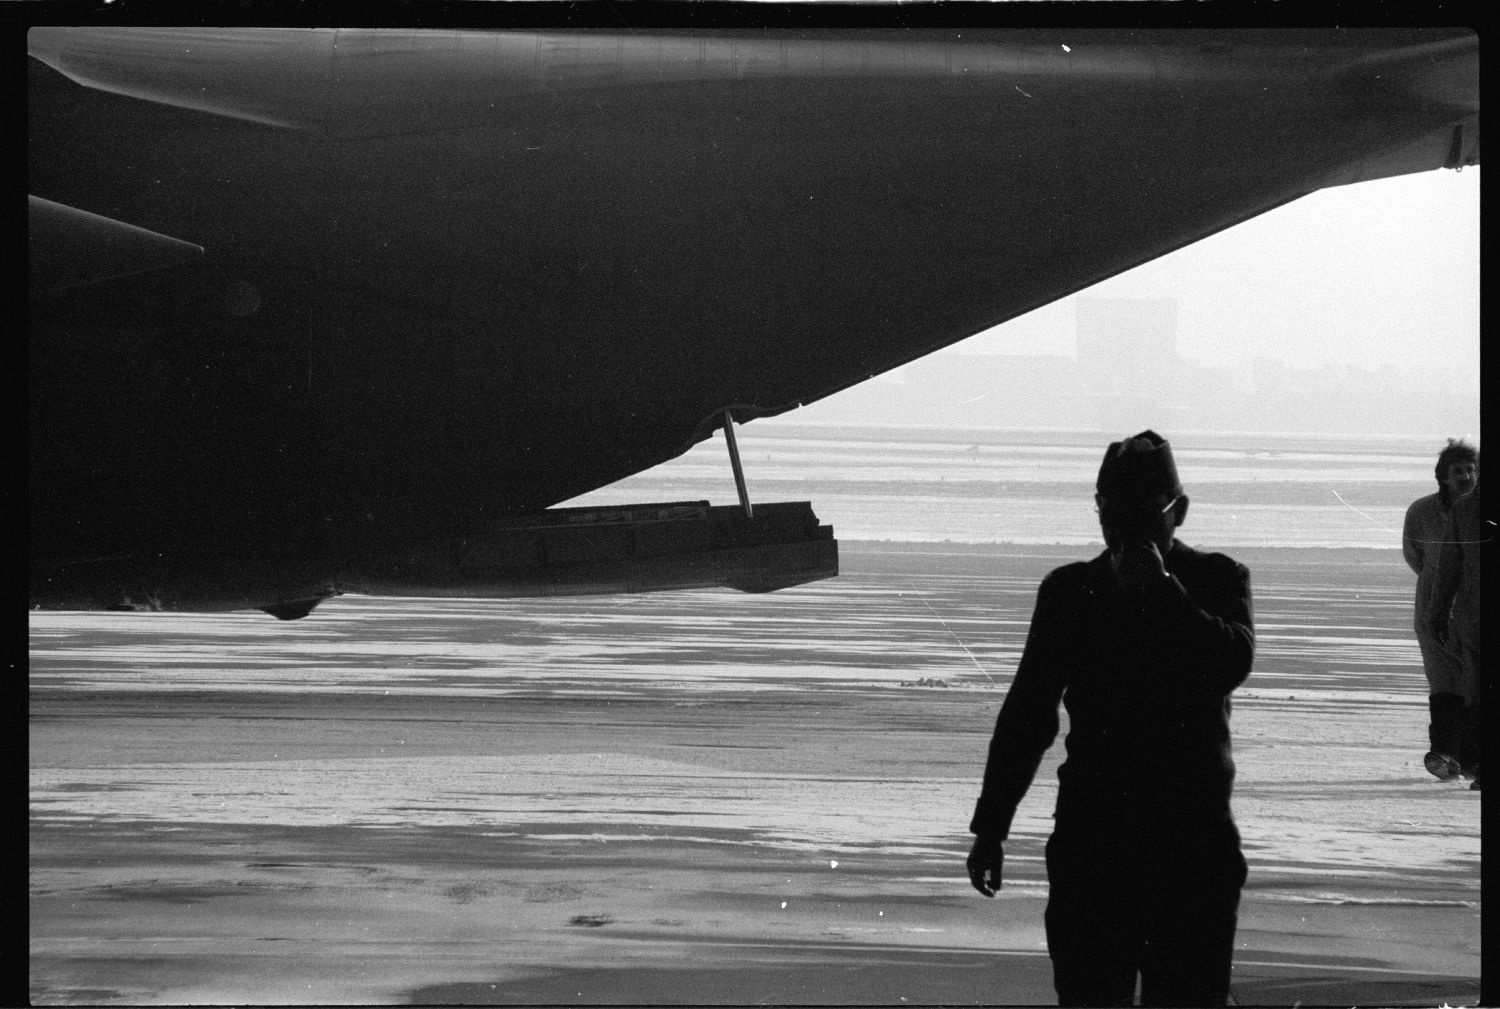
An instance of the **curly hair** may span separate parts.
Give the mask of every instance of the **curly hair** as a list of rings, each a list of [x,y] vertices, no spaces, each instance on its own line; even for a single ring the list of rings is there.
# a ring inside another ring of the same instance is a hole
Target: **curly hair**
[[[1472,463],[1477,467],[1479,463],[1479,450],[1462,438],[1458,439],[1448,438],[1446,447],[1439,453],[1434,472],[1438,483],[1440,497],[1444,504],[1451,504],[1447,480],[1449,468],[1456,463]]]

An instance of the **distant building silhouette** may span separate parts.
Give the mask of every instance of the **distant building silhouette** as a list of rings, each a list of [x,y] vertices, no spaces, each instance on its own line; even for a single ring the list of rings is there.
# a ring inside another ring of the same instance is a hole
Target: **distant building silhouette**
[[[838,395],[819,411],[845,423],[979,427],[1085,428],[1115,433],[1152,427],[1182,430],[1407,434],[1478,429],[1478,378],[1452,362],[1421,360],[1373,368],[1348,363],[1309,368],[1263,357],[1213,368],[1178,356],[1178,299],[1082,298],[1075,299],[1077,359],[1063,356],[962,354],[959,348],[925,357]],[[1299,335],[1313,343],[1316,332]]]

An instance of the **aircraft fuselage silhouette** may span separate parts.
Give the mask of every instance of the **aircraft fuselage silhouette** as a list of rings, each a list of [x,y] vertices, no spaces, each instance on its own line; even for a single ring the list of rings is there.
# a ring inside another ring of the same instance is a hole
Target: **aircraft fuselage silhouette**
[[[334,591],[492,595],[726,584],[762,590],[834,573],[837,547],[806,504],[745,510],[686,503],[576,514],[549,507],[672,458],[722,427],[805,405],[1326,185],[1478,162],[1478,38],[1460,31],[1057,33],[949,32],[536,32],[38,28],[29,35],[31,597],[36,606],[220,609],[255,607],[294,617]]]

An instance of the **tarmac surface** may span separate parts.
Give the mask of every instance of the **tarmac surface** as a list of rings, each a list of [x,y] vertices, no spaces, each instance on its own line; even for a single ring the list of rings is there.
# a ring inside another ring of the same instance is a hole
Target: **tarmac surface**
[[[1062,745],[1050,752],[1017,818],[1003,891],[991,902],[969,889],[962,863],[990,729],[1024,637],[1037,578],[1062,558],[1044,549],[917,551],[846,543],[840,579],[765,596],[708,593],[512,602],[338,598],[293,625],[255,614],[32,613],[30,624],[30,999],[37,1004],[1050,1004],[1055,1001],[1041,928],[1047,888],[1042,862]],[[1320,556],[1237,553],[1255,572],[1260,647],[1254,674],[1235,698],[1236,810],[1250,867],[1238,931],[1233,999],[1240,1005],[1475,1005],[1480,997],[1480,793],[1422,770],[1427,698],[1409,622],[1410,575],[1392,551],[1326,551]]]

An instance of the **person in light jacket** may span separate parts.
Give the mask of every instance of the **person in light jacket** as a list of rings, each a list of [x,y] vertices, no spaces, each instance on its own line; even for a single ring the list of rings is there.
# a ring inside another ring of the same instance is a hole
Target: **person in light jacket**
[[[1442,545],[1447,536],[1452,503],[1474,488],[1478,478],[1479,456],[1477,449],[1466,441],[1451,439],[1439,454],[1435,468],[1438,491],[1415,500],[1406,511],[1402,537],[1403,557],[1418,577],[1414,605],[1414,628],[1420,649],[1429,693],[1429,716],[1428,749],[1424,757],[1424,767],[1439,780],[1453,779],[1463,773],[1461,754],[1466,703],[1462,683],[1464,675],[1457,645],[1435,633],[1431,623],[1433,592]]]

